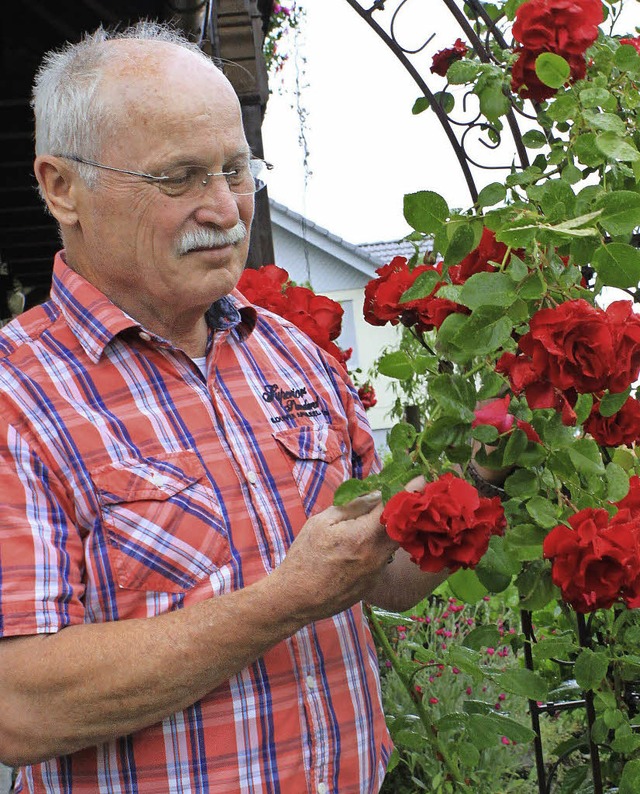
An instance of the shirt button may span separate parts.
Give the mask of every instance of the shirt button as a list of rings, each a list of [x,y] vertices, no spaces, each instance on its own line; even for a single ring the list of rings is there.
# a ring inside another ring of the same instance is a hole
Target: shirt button
[[[254,485],[256,484],[258,479],[256,473],[253,471],[249,471],[247,474],[247,478],[248,482]]]
[[[139,338],[147,342],[151,340],[151,338],[150,334],[142,330],[139,334]]]
[[[310,675],[306,677],[306,683],[307,687],[311,690],[315,689],[315,682],[314,678]]]
[[[329,789],[326,783],[322,782],[321,781],[318,785],[317,790],[317,794],[328,794]]]

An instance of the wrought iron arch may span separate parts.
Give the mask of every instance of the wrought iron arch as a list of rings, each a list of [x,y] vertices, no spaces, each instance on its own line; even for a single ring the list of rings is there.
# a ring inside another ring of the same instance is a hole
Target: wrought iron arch
[[[492,159],[506,144],[501,130],[481,120],[481,113],[471,111],[466,119],[455,119],[444,104],[443,91],[435,91],[430,87],[418,61],[418,56],[424,54],[437,33],[427,31],[421,44],[417,47],[403,45],[397,32],[398,21],[409,5],[410,0],[374,0],[370,6],[358,0],[345,0],[389,48],[414,82],[436,116],[456,156],[473,203],[477,201],[479,191],[473,170],[522,170],[530,165],[520,125],[523,121],[536,119],[538,105],[529,101],[530,114],[513,104],[506,115],[506,121],[512,140],[512,161],[501,165],[480,161],[468,151],[470,135],[483,133],[487,139],[480,141]],[[599,750],[590,737],[595,718],[593,692],[588,692],[579,697],[543,703],[529,701],[531,721],[535,736],[534,745],[539,794],[551,794],[558,768],[576,748],[562,755],[552,764],[546,765],[540,729],[540,715],[583,708],[586,712],[587,730],[582,745],[577,749],[590,755],[594,794],[604,794]],[[505,20],[503,16],[491,18],[479,0],[440,0],[450,13],[477,56],[484,63],[493,62],[491,39],[502,49],[509,48],[500,26]],[[524,659],[527,669],[534,670],[532,648],[536,641],[531,612],[521,611],[521,620],[524,638]],[[579,613],[576,617],[580,647],[589,647],[591,642],[588,624]],[[471,11],[471,15],[480,20],[489,32],[483,41],[468,17],[461,9],[462,4]],[[467,91],[461,102],[465,112],[471,92]],[[452,46],[448,40],[443,46]]]

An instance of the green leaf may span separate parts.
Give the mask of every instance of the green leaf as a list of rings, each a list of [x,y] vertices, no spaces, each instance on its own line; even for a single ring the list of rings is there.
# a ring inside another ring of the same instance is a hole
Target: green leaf
[[[586,132],[577,136],[574,142],[573,148],[576,156],[581,163],[589,167],[595,167],[601,164],[604,160],[604,156],[596,144],[596,134],[591,132]]]
[[[538,479],[535,472],[525,469],[518,469],[506,478],[504,485],[505,490],[510,497],[530,498],[538,493],[539,487]]]
[[[538,56],[535,63],[535,69],[536,75],[541,82],[548,86],[556,89],[562,87],[569,79],[571,70],[568,62],[561,56],[554,53],[545,52]]]
[[[460,60],[452,63],[447,70],[446,78],[451,85],[459,85],[473,82],[477,76],[479,67],[475,62],[467,60]]]
[[[394,741],[397,745],[408,749],[420,752],[424,750],[426,740],[422,734],[406,729],[398,731],[394,735]]]
[[[542,131],[536,129],[532,129],[523,134],[522,141],[527,148],[532,149],[538,149],[548,145],[548,140]]]
[[[446,200],[436,193],[431,191],[420,191],[404,196],[404,216],[411,227],[418,231],[430,234],[437,232],[449,215],[449,210]]]
[[[387,443],[392,453],[397,450],[408,451],[413,445],[417,435],[417,431],[410,423],[400,422],[392,427],[387,437]]]
[[[546,701],[548,694],[548,688],[546,683],[539,675],[532,671],[527,669],[510,669],[504,672],[496,673],[491,675],[492,680],[496,683],[499,688],[507,692],[524,697],[528,699],[539,701]]]
[[[472,770],[476,768],[480,760],[480,753],[479,749],[469,742],[462,742],[457,745],[456,752],[462,765]]]
[[[557,504],[551,502],[547,499],[541,496],[535,496],[527,502],[526,509],[529,514],[539,526],[548,529],[555,527],[559,522],[559,509]]]
[[[463,646],[479,651],[482,648],[499,646],[501,641],[500,633],[496,625],[483,625],[477,627],[470,631],[462,641]]]
[[[640,56],[633,45],[627,44],[622,44],[616,51],[614,57],[614,63],[621,71],[636,72],[640,69]]]
[[[409,355],[404,351],[399,350],[382,355],[377,363],[378,371],[383,375],[401,380],[405,380],[410,377],[415,372]]]
[[[588,648],[583,648],[575,661],[574,674],[575,678],[580,687],[586,690],[592,690],[597,687],[607,674],[609,663],[609,659],[606,653],[594,651]]]
[[[618,137],[626,134],[626,127],[624,121],[618,116],[612,113],[599,113],[596,111],[585,114],[586,119],[590,126],[596,130],[615,133]]]
[[[606,467],[607,495],[607,499],[611,502],[617,502],[624,498],[629,493],[629,477],[625,470],[620,466],[611,461]]]
[[[583,424],[590,415],[593,404],[593,394],[579,394],[574,409],[576,416],[576,420],[577,424]]]
[[[446,250],[446,261],[449,266],[457,264],[474,248],[475,236],[473,228],[468,222],[456,224]]]
[[[604,285],[621,288],[635,288],[640,281],[640,251],[633,246],[622,243],[610,243],[601,246],[595,251],[592,261],[593,266]]]
[[[606,231],[613,235],[631,234],[636,226],[640,226],[640,194],[633,191],[620,190],[611,193],[607,193],[598,201],[597,206],[603,209],[599,222]]]
[[[590,108],[601,107],[608,102],[612,95],[606,88],[595,86],[590,86],[579,92],[579,97],[583,107]]]
[[[421,96],[423,97],[418,97],[415,101],[411,111],[413,115],[417,115],[428,109],[430,105],[430,103],[427,97]]]
[[[520,524],[510,529],[505,538],[506,545],[511,555],[520,561],[529,561],[537,559],[541,557],[543,540],[546,535],[546,531],[537,525],[531,524]]]
[[[514,742],[523,744],[530,742],[534,739],[535,735],[534,731],[528,726],[523,725],[510,718],[502,714],[490,713],[486,717],[500,736],[505,736]]]
[[[498,438],[499,432],[493,425],[479,425],[471,429],[471,434],[473,438],[483,443],[489,443],[493,442]]]
[[[432,378],[429,385],[430,396],[438,403],[447,416],[454,416],[465,422],[472,422],[474,417],[474,409],[476,401],[476,391],[472,382],[463,376],[442,374]]]
[[[473,310],[481,306],[499,306],[506,307],[511,305],[518,297],[512,280],[507,274],[498,272],[491,273],[481,272],[473,275],[464,283],[459,302]]]
[[[598,409],[602,417],[610,417],[617,413],[628,400],[630,393],[630,388],[621,393],[606,393],[601,400]]]
[[[532,651],[534,659],[537,662],[555,658],[560,660],[569,661],[572,653],[576,650],[576,646],[570,638],[566,637],[555,637],[542,639],[533,644]]]
[[[477,203],[478,207],[483,207],[492,206],[503,201],[506,197],[506,188],[502,183],[494,182],[484,187],[480,192],[478,196]]]
[[[496,122],[500,116],[505,115],[509,111],[511,107],[509,99],[503,92],[501,83],[496,82],[492,82],[484,88],[476,91],[479,98],[480,108],[483,115],[491,122]]]
[[[594,439],[585,438],[575,440],[575,443],[568,449],[568,453],[573,464],[579,473],[585,475],[599,475],[604,474],[605,470],[600,450]]]
[[[517,288],[517,292],[520,297],[525,300],[537,300],[543,296],[546,292],[547,286],[540,270],[535,270],[527,276]]]
[[[474,312],[466,321],[463,327],[459,329],[453,340],[457,347],[469,353],[473,357],[482,356],[495,351],[502,347],[511,337],[513,329],[513,323],[510,318],[494,307],[488,307],[484,306]]]
[[[503,454],[503,466],[510,466],[517,463],[521,455],[526,449],[528,445],[528,440],[526,434],[521,429],[516,427],[510,434],[505,446]]]
[[[453,595],[461,601],[468,604],[474,604],[481,600],[489,592],[480,582],[474,571],[467,569],[460,569],[448,578],[447,583]]]
[[[448,647],[447,656],[447,661],[453,666],[457,667],[477,680],[481,679],[483,674],[480,669],[481,655],[478,651],[472,649],[461,645],[452,645]]]
[[[634,759],[627,762],[624,767],[620,779],[618,794],[636,794],[640,789],[640,760]]]
[[[636,147],[631,143],[629,137],[610,132],[604,132],[596,136],[595,141],[596,146],[608,159],[613,160],[627,162],[635,162],[640,161],[640,153]]]
[[[532,611],[543,608],[557,595],[557,591],[551,579],[551,566],[549,562],[538,559],[532,561],[522,573],[516,578],[516,583],[520,596],[520,608]]]
[[[425,298],[431,295],[435,288],[437,283],[442,280],[442,276],[436,271],[426,271],[419,274],[413,284],[401,296],[398,302],[402,303],[414,300]]]
[[[354,479],[350,479],[340,484],[334,494],[334,505],[339,506],[347,504],[360,496],[370,493],[379,489],[379,480],[377,474],[366,478],[365,480]]]
[[[490,719],[489,715],[473,714],[470,718],[467,733],[468,741],[472,742],[479,750],[488,749],[498,743],[500,735],[498,728]]]
[[[451,93],[444,91],[434,93],[434,98],[435,102],[443,109],[445,113],[449,114],[454,108],[455,104],[455,98]]]

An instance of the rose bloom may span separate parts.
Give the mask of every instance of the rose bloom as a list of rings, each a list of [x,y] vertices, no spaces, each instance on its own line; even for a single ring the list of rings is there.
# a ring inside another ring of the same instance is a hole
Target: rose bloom
[[[640,555],[640,522],[632,517],[630,511],[622,510],[610,521],[608,511],[603,509],[585,508],[569,518],[569,526],[559,525],[552,529],[543,542],[544,557],[552,560],[552,580],[560,589],[564,600],[573,606],[576,611],[583,613],[609,607],[617,601],[624,600],[630,608],[637,606],[640,601],[639,595]]]
[[[603,20],[603,8],[601,0],[529,0],[518,7],[512,30],[514,38],[526,49],[540,53],[544,51],[556,53],[566,58],[567,54],[583,55],[587,48],[594,43],[598,35],[598,26]]]
[[[557,89],[546,85],[540,81],[535,70],[535,64],[538,57],[544,51],[536,50],[530,50],[520,47],[513,51],[518,53],[518,58],[513,64],[512,69],[511,90],[523,98],[540,102],[550,98],[556,94]],[[569,53],[561,53],[568,62],[570,67],[570,74],[567,82],[573,82],[583,78],[586,73],[586,63],[583,56]]]
[[[444,49],[438,52],[433,56],[431,68],[431,72],[439,75],[445,77],[449,66],[454,62],[462,59],[469,49],[459,37],[455,42],[453,47]]]
[[[507,369],[515,390],[519,391],[535,382],[547,382],[563,393],[573,388],[579,393],[593,393],[607,389],[614,393],[622,392],[637,378],[640,371],[640,317],[632,313],[631,301],[616,301],[605,310],[592,306],[583,299],[565,302],[554,308],[539,310],[531,319],[529,332],[521,337],[518,344],[524,356],[499,362],[502,369]]]
[[[529,440],[538,443],[542,443],[540,437],[532,426],[528,423],[518,419],[508,412],[510,401],[510,395],[505,395],[504,397],[494,400],[475,410],[475,417],[472,423],[472,428],[481,425],[490,425],[496,428],[501,435],[510,432],[513,428],[514,424],[524,432]]]
[[[365,409],[368,410],[377,404],[377,399],[374,388],[370,383],[366,383],[358,389],[358,395]]]
[[[394,325],[398,324],[402,311],[399,302],[401,296],[410,287],[421,273],[435,268],[423,265],[409,271],[407,259],[399,256],[392,259],[390,263],[376,270],[377,278],[369,281],[365,287],[365,295],[363,309],[364,318],[370,324],[378,326],[383,325],[389,322]]]
[[[425,332],[434,328],[438,329],[449,315],[456,313],[470,314],[470,310],[464,306],[448,299],[435,297],[437,290],[446,282],[442,281],[437,284],[430,296],[400,304],[402,310],[401,319],[402,324],[408,327],[415,326],[417,332]]]
[[[341,334],[342,319],[344,311],[340,303],[322,295],[318,295],[308,288],[297,286],[290,286],[286,291],[286,317],[297,324],[296,320],[297,316],[308,325],[309,318],[330,340],[334,340]],[[314,338],[313,334],[308,334]]]
[[[629,510],[634,517],[640,519],[640,477],[633,475],[629,481],[629,492],[623,499],[615,503],[614,504],[620,509],[624,509]]]
[[[390,537],[398,542],[411,555],[411,559],[424,571],[439,572],[446,568],[453,572],[461,568],[474,568],[487,550],[491,535],[502,533],[507,523],[499,497],[490,498],[480,497],[476,488],[466,481],[447,472],[437,480],[426,484],[422,490],[413,492],[403,491],[396,494],[387,502],[380,519]]]
[[[640,439],[640,402],[634,398],[629,397],[620,410],[610,417],[602,417],[599,410],[599,404],[594,404],[591,413],[584,425],[585,431],[591,435],[599,445],[612,447],[624,444],[631,444]]]
[[[620,44],[625,44],[633,46],[640,55],[640,36],[637,37],[626,38],[620,39]]]
[[[286,300],[284,296],[284,290],[290,279],[287,271],[272,264],[268,264],[258,269],[245,268],[237,284],[237,288],[249,302],[259,306],[282,316]]]
[[[458,264],[450,267],[448,272],[453,284],[463,284],[470,276],[480,272],[493,272],[496,268],[491,262],[501,264],[507,251],[507,246],[503,243],[496,241],[495,233],[484,227],[479,245]]]

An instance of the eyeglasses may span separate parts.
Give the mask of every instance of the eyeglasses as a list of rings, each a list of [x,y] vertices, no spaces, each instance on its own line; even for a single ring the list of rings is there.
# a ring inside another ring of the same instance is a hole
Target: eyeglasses
[[[166,195],[171,196],[195,195],[202,193],[212,177],[224,176],[230,191],[238,195],[250,195],[265,187],[267,172],[273,169],[273,165],[261,159],[252,158],[228,171],[212,172],[205,166],[192,165],[178,166],[166,169],[161,175],[156,175],[113,167],[92,160],[69,154],[61,154],[56,156],[86,165],[138,177],[154,184]]]

